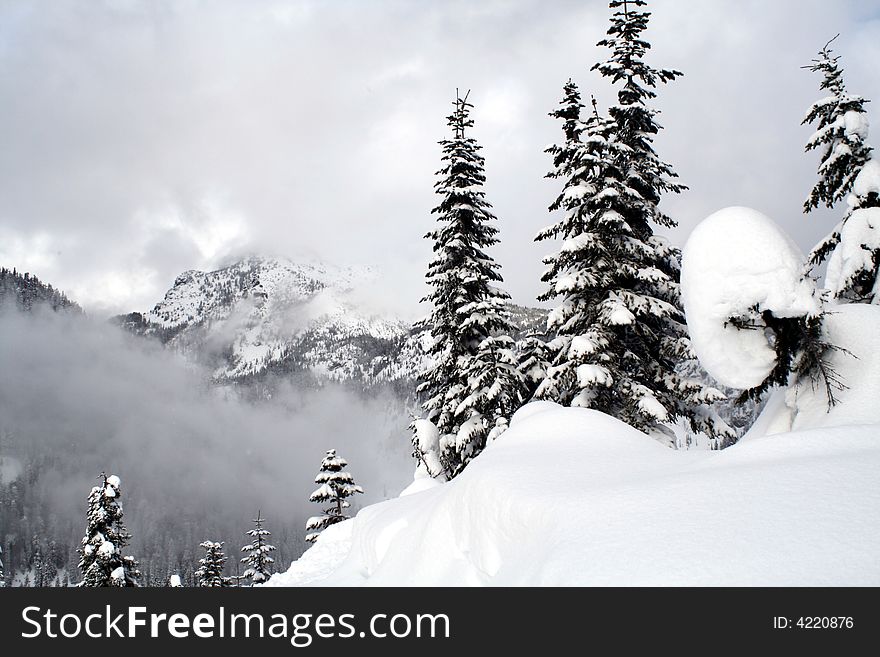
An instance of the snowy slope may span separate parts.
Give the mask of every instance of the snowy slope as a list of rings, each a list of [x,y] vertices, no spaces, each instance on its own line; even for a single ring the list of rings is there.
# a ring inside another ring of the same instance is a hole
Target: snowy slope
[[[510,430],[479,457],[455,481],[363,509],[356,518],[327,532],[288,572],[271,578],[270,585],[874,585],[880,584],[880,486],[880,429],[877,425],[801,431],[746,441],[720,452],[673,451],[616,420],[591,410],[566,408],[543,402],[528,405],[515,417]]]

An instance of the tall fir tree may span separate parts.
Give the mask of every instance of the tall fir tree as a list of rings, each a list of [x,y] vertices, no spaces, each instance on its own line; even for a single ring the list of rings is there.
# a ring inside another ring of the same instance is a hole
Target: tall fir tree
[[[271,555],[277,548],[273,545],[269,544],[266,539],[272,534],[262,526],[265,519],[261,517],[260,510],[254,520],[254,528],[245,533],[252,538],[251,542],[240,549],[247,555],[239,561],[247,567],[240,578],[248,580],[253,584],[261,584],[268,580],[272,573],[274,559]]]
[[[0,545],[0,588],[5,587],[6,585],[3,560],[3,552],[2,545]]]
[[[823,149],[818,169],[819,179],[804,204],[804,211],[809,212],[823,204],[832,209],[839,200],[846,198],[847,207],[843,218],[828,235],[810,252],[809,263],[813,268],[828,260],[826,286],[834,297],[845,302],[880,303],[880,224],[880,199],[880,163],[872,159],[872,148],[868,143],[868,123],[865,105],[869,101],[860,96],[847,93],[839,60],[830,47],[836,37],[825,45],[808,69],[823,76],[819,88],[828,94],[810,107],[802,124],[816,124],[816,130],[807,143],[806,150]]]
[[[194,574],[199,587],[227,587],[231,586],[231,578],[223,576],[223,572],[227,558],[224,553],[223,548],[223,542],[205,541],[199,545],[205,550],[205,556],[199,560],[199,567]]]
[[[331,504],[324,509],[322,515],[310,517],[306,524],[307,535],[305,541],[310,542],[316,541],[321,532],[328,527],[349,518],[344,510],[350,507],[349,497],[364,492],[361,486],[355,484],[352,475],[345,470],[348,464],[345,459],[337,455],[335,448],[326,452],[315,480],[319,487],[311,493],[309,500],[315,504]]]
[[[848,194],[859,171],[871,158],[872,148],[867,144],[868,124],[865,105],[868,101],[863,97],[847,93],[839,61],[840,57],[834,55],[830,45],[838,36],[834,36],[820,51],[817,58],[806,68],[823,76],[819,88],[828,94],[810,106],[802,124],[816,124],[816,130],[804,147],[807,152],[821,148],[822,153],[818,170],[819,178],[804,204],[804,211],[809,212],[821,205],[831,208]]]
[[[88,498],[87,529],[79,551],[81,558],[79,564],[83,579],[79,586],[88,587],[137,587],[140,574],[137,561],[132,557],[123,555],[123,550],[128,544],[131,538],[123,522],[123,512],[120,502],[121,495],[120,480],[116,475],[107,476],[104,472],[100,475],[101,485],[92,488]]]
[[[432,364],[422,375],[418,390],[424,399],[423,408],[427,419],[436,425],[441,437],[441,456],[446,476],[454,478],[482,449],[490,433],[520,400],[513,342],[510,336],[514,329],[505,303],[510,297],[495,285],[503,281],[497,264],[485,251],[498,241],[494,215],[482,189],[485,182],[484,161],[478,141],[465,134],[474,125],[469,113],[473,107],[466,97],[456,98],[454,111],[447,119],[453,137],[441,141],[443,163],[435,189],[442,201],[431,212],[438,215],[439,227],[425,236],[433,242],[434,258],[429,266],[426,278],[433,291],[423,300],[431,303],[431,314],[419,326],[430,334],[429,356]],[[497,381],[504,391],[486,389]]]
[[[644,431],[670,434],[669,425],[683,417],[693,431],[731,438],[735,433],[708,404],[725,398],[722,393],[680,373],[678,365],[692,356],[679,296],[679,252],[653,233],[653,225],[672,226],[675,222],[657,208],[663,193],[683,190],[670,166],[659,159],[651,143],[660,128],[646,102],[657,95],[651,89],[680,75],[677,71],[654,69],[641,59],[651,46],[639,37],[647,25],[649,13],[635,10],[645,4],[642,0],[622,0],[609,3],[614,12],[607,38],[598,43],[611,49],[610,59],[593,67],[616,84],[621,83],[616,104],[609,109],[609,118],[600,116],[596,103],[578,136],[570,131],[571,118],[559,110],[551,114],[564,120],[565,145],[549,150],[554,156],[554,168],[548,176],[565,179],[564,188],[549,210],[562,210],[562,219],[538,234],[537,240],[561,238],[561,249],[544,260],[548,267],[543,279],[551,288],[540,298],[560,300],[548,319],[548,326],[557,336],[548,344],[552,363],[535,396],[569,405],[596,408]],[[571,82],[565,88],[561,109],[571,105]]]

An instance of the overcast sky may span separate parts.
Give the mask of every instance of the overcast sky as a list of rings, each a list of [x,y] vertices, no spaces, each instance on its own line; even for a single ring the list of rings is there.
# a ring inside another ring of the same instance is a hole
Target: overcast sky
[[[514,300],[528,304],[540,290],[541,258],[551,247],[531,240],[549,220],[547,209],[558,183],[541,179],[549,166],[543,147],[557,139],[561,128],[549,116],[568,76],[607,106],[613,90],[589,67],[607,54],[595,45],[608,27],[608,3],[593,0],[349,1],[322,2],[264,1],[0,0],[0,264],[30,271],[65,290],[95,313],[150,309],[182,270],[213,267],[246,252],[326,259],[339,264],[374,264],[386,270],[387,296],[406,314],[414,313],[431,247],[421,236],[430,229],[439,146],[456,88],[471,89],[478,137],[487,160],[487,194],[500,220],[502,243],[493,250]],[[817,76],[801,69],[836,32],[849,90],[876,100],[868,106],[871,123],[880,124],[880,2],[809,0],[654,0],[649,31],[651,64],[680,69],[686,76],[661,90],[657,105],[666,129],[656,144],[661,157],[673,164],[690,191],[664,204],[681,225],[671,236],[680,246],[698,220],[726,205],[750,205],[777,219],[806,250],[835,224],[832,213],[801,216],[801,203],[815,180],[816,156],[802,154],[811,129],[798,125],[808,105],[819,97]]]

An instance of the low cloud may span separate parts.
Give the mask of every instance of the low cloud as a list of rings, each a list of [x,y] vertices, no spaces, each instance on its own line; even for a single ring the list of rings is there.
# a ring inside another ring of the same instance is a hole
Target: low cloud
[[[33,316],[8,310],[0,312],[0,423],[5,452],[25,463],[44,463],[39,479],[27,484],[41,487],[40,496],[46,501],[50,532],[68,532],[56,538],[77,543],[85,524],[85,498],[100,471],[114,472],[122,478],[127,524],[134,535],[133,554],[149,558],[158,536],[172,535],[177,550],[195,550],[201,539],[227,540],[234,549],[245,542],[243,534],[258,508],[267,516],[285,562],[296,557],[305,546],[301,541],[306,517],[320,511],[306,500],[325,450],[333,447],[349,460],[351,472],[367,493],[355,501],[361,505],[396,495],[410,480],[412,470],[405,414],[399,402],[383,395],[369,399],[333,387],[309,392],[281,387],[270,404],[240,401],[234,390],[212,387],[203,372],[149,341],[125,335],[115,327],[87,319],[51,314]],[[173,551],[165,547],[157,561],[173,560]]]

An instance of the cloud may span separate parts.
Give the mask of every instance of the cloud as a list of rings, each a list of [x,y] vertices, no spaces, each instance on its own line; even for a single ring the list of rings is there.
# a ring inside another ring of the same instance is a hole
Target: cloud
[[[613,93],[589,67],[606,54],[595,45],[608,26],[605,2],[396,2],[90,2],[63,0],[45,5],[13,0],[0,6],[0,220],[3,264],[31,269],[100,312],[146,309],[159,299],[179,271],[214,266],[238,252],[313,253],[331,261],[384,265],[408,285],[388,287],[387,295],[417,301],[431,246],[420,237],[431,228],[434,175],[454,88],[471,89],[477,123],[473,133],[485,147],[488,197],[500,219],[502,244],[494,250],[514,299],[529,304],[540,290],[541,257],[550,247],[531,239],[551,219],[546,211],[557,185],[542,178],[549,164],[542,148],[559,137],[559,127],[548,116],[569,76],[606,106]],[[835,32],[851,90],[880,101],[880,73],[875,65],[880,22],[872,2],[655,1],[649,32],[651,63],[682,69],[686,77],[661,90],[658,105],[666,130],[656,141],[661,156],[674,165],[691,191],[665,202],[682,227],[671,235],[679,244],[697,221],[725,204],[749,204],[777,219],[806,250],[834,225],[834,213],[800,214],[800,203],[814,181],[816,158],[801,151],[810,130],[798,124],[807,106],[820,95],[815,75],[800,69]]]

